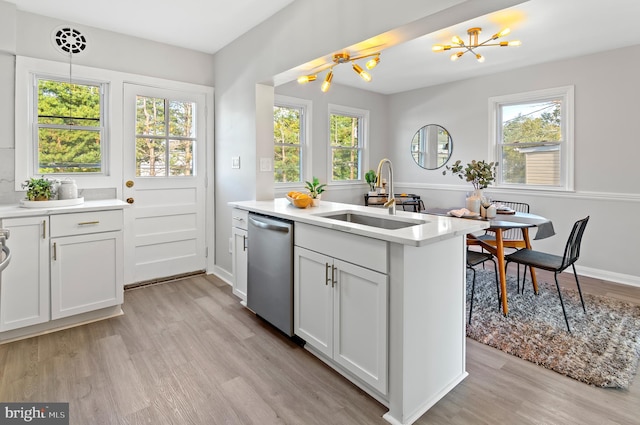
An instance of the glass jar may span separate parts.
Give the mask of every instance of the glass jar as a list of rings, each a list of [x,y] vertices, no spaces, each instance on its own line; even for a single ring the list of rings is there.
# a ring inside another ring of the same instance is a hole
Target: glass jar
[[[58,200],[72,199],[76,199],[78,196],[78,191],[77,186],[74,180],[62,180],[58,189]]]

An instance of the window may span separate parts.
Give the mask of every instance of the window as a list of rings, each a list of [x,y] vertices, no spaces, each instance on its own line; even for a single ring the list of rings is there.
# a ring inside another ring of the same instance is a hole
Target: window
[[[331,164],[331,181],[336,182],[341,182],[358,181],[362,179],[362,173],[365,142],[365,128],[368,115],[368,112],[349,108],[330,106],[329,121],[330,152]]]
[[[490,106],[493,113],[493,127],[494,135],[491,139],[494,147],[495,160],[499,161],[498,185],[508,187],[521,187],[554,190],[573,190],[573,87],[558,88],[500,97],[490,98]]]
[[[104,169],[105,125],[104,112],[104,84],[88,82],[73,82],[36,76],[37,98],[35,109],[36,118],[34,129],[37,146],[34,157],[34,170],[41,174],[102,173]]]
[[[302,182],[304,177],[303,173],[304,165],[304,148],[307,130],[306,115],[307,105],[299,102],[291,98],[285,98],[277,95],[274,107],[274,181],[277,183],[293,183]]]
[[[194,153],[196,138],[196,106],[194,102],[142,96],[136,96],[136,177],[194,176]]]

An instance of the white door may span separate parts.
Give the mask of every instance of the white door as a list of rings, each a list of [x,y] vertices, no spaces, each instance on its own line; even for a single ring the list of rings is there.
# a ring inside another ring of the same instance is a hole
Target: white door
[[[127,266],[132,267],[125,275],[125,284],[139,282],[203,270],[206,268],[205,190],[206,178],[205,160],[206,120],[206,95],[202,93],[188,93],[125,83],[124,94],[124,125],[123,198],[132,205],[125,213],[125,253]]]

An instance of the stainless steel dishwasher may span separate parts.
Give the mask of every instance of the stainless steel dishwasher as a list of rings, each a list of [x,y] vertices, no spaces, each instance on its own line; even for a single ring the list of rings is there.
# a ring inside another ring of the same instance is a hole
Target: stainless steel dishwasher
[[[293,222],[261,215],[250,212],[248,223],[248,271],[247,294],[247,307],[264,319],[289,336],[293,336]]]

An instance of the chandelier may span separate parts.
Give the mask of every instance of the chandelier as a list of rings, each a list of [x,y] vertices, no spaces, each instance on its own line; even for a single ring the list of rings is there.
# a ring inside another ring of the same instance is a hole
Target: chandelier
[[[316,80],[318,74],[328,69],[329,71],[326,75],[321,86],[321,91],[326,93],[329,89],[333,78],[333,68],[337,65],[350,62],[354,71],[366,82],[370,82],[372,79],[371,75],[355,62],[367,58],[371,58],[365,63],[365,67],[370,70],[377,66],[380,60],[380,53],[378,52],[370,54],[352,57],[346,52],[333,54],[333,63],[328,64],[318,69],[315,73],[307,75],[300,76],[297,80],[299,84],[305,84]]]
[[[489,43],[510,33],[510,29],[506,28],[495,34],[492,37],[481,43],[478,42],[478,37],[481,32],[481,28],[475,27],[467,30],[469,37],[469,41],[467,45],[460,37],[456,36],[452,37],[452,45],[435,44],[431,49],[435,52],[447,51],[453,49],[462,49],[464,50],[453,53],[450,57],[451,61],[456,61],[467,52],[469,52],[473,54],[479,62],[484,62],[485,58],[474,50],[479,47],[492,46],[498,46],[502,47],[513,46],[517,46],[521,45],[521,42],[517,40],[511,41],[505,41],[494,43]]]

